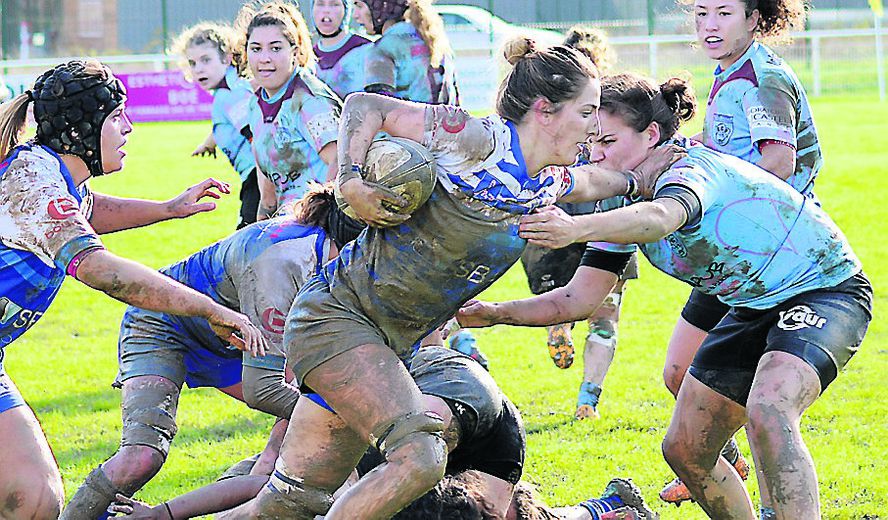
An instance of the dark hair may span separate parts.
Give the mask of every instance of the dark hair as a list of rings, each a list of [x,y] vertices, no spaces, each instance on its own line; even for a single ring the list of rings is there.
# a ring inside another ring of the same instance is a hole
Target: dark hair
[[[561,104],[577,97],[591,79],[598,78],[598,72],[594,64],[584,55],[571,47],[560,45],[538,50],[533,39],[519,37],[508,42],[504,48],[505,59],[514,66],[501,84],[497,95],[496,108],[498,115],[516,124],[521,121],[537,99],[545,98],[559,109]]]
[[[692,119],[696,111],[696,97],[688,80],[674,77],[657,86],[652,80],[630,73],[604,77],[602,81],[601,110],[620,116],[627,125],[640,132],[647,128],[654,121],[660,126],[661,143],[674,135],[682,123]]]
[[[364,224],[345,215],[339,208],[335,199],[333,182],[322,184],[315,182],[310,182],[307,191],[302,198],[292,204],[292,211],[286,212],[292,214],[297,221],[304,225],[323,228],[339,249],[356,238],[364,228]]]
[[[295,49],[294,57],[296,65],[304,67],[313,66],[316,60],[308,27],[296,4],[283,0],[251,0],[242,6],[234,22],[234,29],[237,39],[233,54],[233,62],[237,67],[239,72],[244,73],[248,69],[247,48],[252,31],[257,27],[272,26],[277,26],[282,34]]]
[[[772,39],[782,39],[788,36],[789,31],[803,27],[807,6],[807,0],[742,0],[745,6],[745,12],[747,19],[756,8],[760,14],[760,20],[758,24],[757,31],[762,37]]]
[[[607,41],[607,38],[604,32],[598,29],[582,25],[575,25],[569,29],[563,42],[564,45],[574,48],[588,57],[600,72],[603,72],[610,68],[615,60],[614,55],[614,51]]]
[[[407,506],[394,516],[391,520],[491,520],[495,518],[473,497],[478,496],[479,491],[475,489],[478,483],[471,480],[467,481],[459,476],[445,476],[436,486]]]

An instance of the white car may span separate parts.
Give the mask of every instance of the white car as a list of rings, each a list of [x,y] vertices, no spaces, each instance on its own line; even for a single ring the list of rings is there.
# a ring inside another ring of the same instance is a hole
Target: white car
[[[433,5],[443,20],[450,43],[455,55],[456,69],[461,105],[473,112],[488,112],[492,109],[497,88],[506,71],[505,62],[502,56],[502,46],[513,37],[520,35],[527,36],[533,39],[542,47],[558,44],[563,40],[563,35],[558,32],[517,26],[508,23],[502,19],[479,7],[462,5]]]

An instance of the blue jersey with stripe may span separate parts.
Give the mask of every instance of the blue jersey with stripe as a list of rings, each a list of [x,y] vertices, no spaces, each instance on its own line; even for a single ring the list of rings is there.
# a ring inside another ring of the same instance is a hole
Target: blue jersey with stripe
[[[42,317],[56,296],[66,275],[80,254],[103,246],[88,221],[93,199],[86,185],[76,186],[69,171],[56,153],[47,147],[34,144],[26,144],[15,148],[7,159],[0,163],[0,360],[3,354],[3,348],[13,342]]]
[[[255,168],[255,161],[250,142],[251,134],[249,128],[250,103],[254,95],[247,80],[238,76],[236,69],[232,66],[228,68],[222,83],[213,91],[214,97],[211,114],[213,126],[213,138],[238,173],[242,181],[246,181],[250,174]]]
[[[365,62],[368,51],[372,46],[372,41],[356,34],[352,33],[334,48],[326,48],[319,42],[315,44],[314,50],[318,59],[317,68],[317,77],[331,88],[342,100],[350,93],[363,91],[365,84]]]
[[[657,241],[637,245],[654,266],[673,277],[686,282],[702,292],[716,296],[727,305],[764,309],[771,308],[801,293],[837,285],[861,270],[861,264],[839,228],[816,203],[766,171],[740,159],[685,141],[689,156],[676,163],[657,180],[656,191],[675,185],[689,189],[700,200],[702,215],[698,222],[693,222]],[[637,246],[593,243],[589,247],[616,252],[632,252]],[[625,198],[615,198],[602,202],[602,210],[634,203]]]
[[[251,224],[228,237],[197,252],[185,259],[162,269],[162,273],[208,296],[221,305],[247,315],[269,341],[269,354],[282,356],[281,343],[285,316],[298,291],[306,281],[318,273],[329,254],[330,240],[322,228],[300,224],[290,217],[281,217]],[[231,354],[230,347],[213,333],[207,321],[203,318],[164,315],[167,322],[173,327],[183,329],[207,348],[220,354]],[[139,312],[138,308],[130,307],[127,312]]]

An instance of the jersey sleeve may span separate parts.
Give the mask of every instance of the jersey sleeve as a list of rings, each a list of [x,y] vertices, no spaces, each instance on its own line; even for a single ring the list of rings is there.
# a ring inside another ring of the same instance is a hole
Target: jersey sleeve
[[[496,137],[488,119],[474,118],[465,109],[448,105],[427,105],[425,111],[425,129],[422,144],[432,152],[439,166],[448,171],[459,171],[483,161],[494,151]]]
[[[32,154],[20,154],[10,165],[0,183],[0,237],[9,246],[28,251],[70,273],[69,267],[87,251],[103,248],[102,242],[82,212],[81,204],[68,191],[64,179],[58,169],[58,164],[50,160],[37,157]]]
[[[692,226],[700,221],[715,201],[718,193],[718,188],[714,183],[714,176],[707,175],[702,167],[686,159],[682,159],[673,165],[668,171],[661,175],[656,184],[654,192],[655,198],[662,194],[668,194],[669,190],[663,191],[668,187],[679,187],[689,196],[695,197],[699,203],[699,214],[696,210],[698,205],[692,203],[693,214],[689,214],[689,219],[693,218],[693,222],[689,220],[685,226]]]
[[[334,101],[325,97],[306,94],[300,108],[300,113],[298,114],[299,130],[307,141],[317,153],[328,144],[337,140],[339,127],[340,109]]]
[[[763,74],[758,88],[752,88],[745,93],[742,100],[742,107],[748,120],[751,140],[754,144],[766,140],[776,141],[797,147],[795,97],[790,84],[778,74]]]

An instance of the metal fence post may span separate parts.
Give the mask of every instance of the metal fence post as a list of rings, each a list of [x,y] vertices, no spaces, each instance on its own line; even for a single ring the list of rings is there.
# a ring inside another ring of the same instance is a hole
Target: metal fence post
[[[874,15],[874,23],[876,43],[876,52],[877,68],[879,97],[881,102],[886,102],[886,84],[884,60],[883,40],[881,18],[880,16]]]
[[[811,37],[811,54],[813,82],[813,96],[819,96],[822,94],[821,75],[821,38],[818,34]]]

